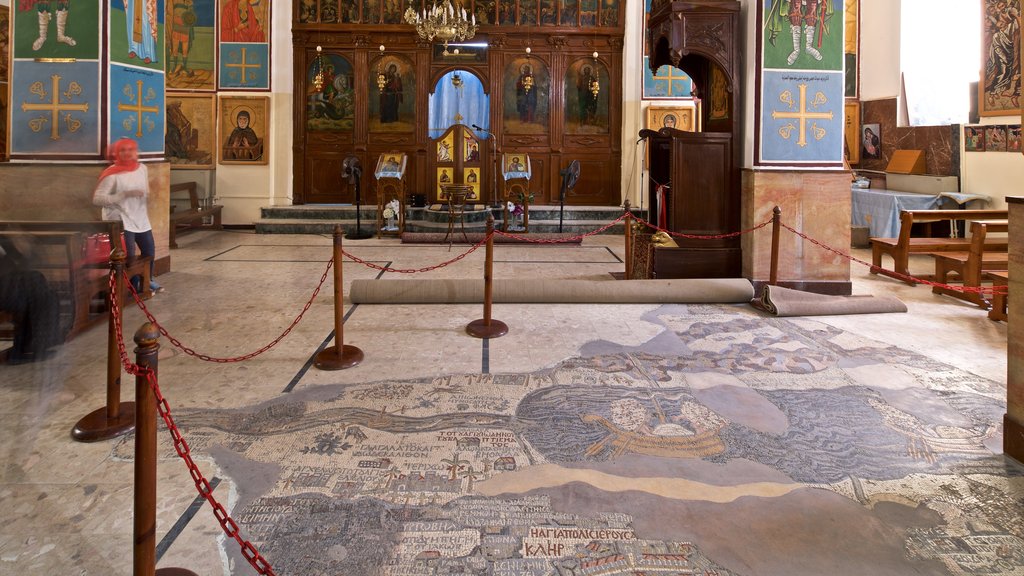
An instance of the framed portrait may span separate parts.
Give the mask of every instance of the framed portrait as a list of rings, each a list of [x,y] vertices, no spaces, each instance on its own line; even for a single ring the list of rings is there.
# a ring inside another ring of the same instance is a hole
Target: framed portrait
[[[1007,151],[1006,131],[1006,125],[987,125],[985,128],[985,151],[999,152],[1003,152]]]
[[[166,98],[166,118],[165,153],[172,169],[213,169],[215,164],[217,124],[215,96],[212,94],[168,92]]]
[[[212,91],[216,89],[217,71],[216,31],[217,5],[216,0],[166,0],[165,5],[166,13],[164,23],[164,31],[167,38],[165,60],[167,90],[177,90]]]
[[[524,153],[511,152],[503,154],[502,163],[502,170],[505,180],[516,178],[524,178],[529,179],[532,173],[530,159],[528,155]]]
[[[220,143],[220,164],[243,164],[266,165],[269,159],[267,137],[269,133],[270,98],[265,96],[252,97],[238,96],[220,96],[218,112]]]
[[[480,180],[481,176],[479,167],[468,167],[464,169],[464,183],[472,187],[472,192],[468,197],[471,199],[480,198]]]
[[[985,130],[984,126],[965,126],[964,131],[964,143],[966,151],[982,152],[985,151]]]
[[[1022,152],[1021,125],[1011,125],[1007,127],[1007,152]]]
[[[0,6],[0,82],[6,83],[9,78],[9,71],[8,58],[10,46],[10,19],[9,6]]]
[[[454,175],[454,167],[436,167],[436,176],[437,194],[439,199],[443,200],[447,198],[447,196],[442,187],[442,186],[450,184],[454,182],[453,173]]]
[[[847,101],[845,104],[845,125],[844,129],[846,150],[849,164],[857,164],[860,160],[861,147],[858,141],[861,132],[860,127],[860,101]]]
[[[388,152],[380,155],[375,171],[376,178],[401,178],[405,172],[407,159],[405,154],[400,152]]]
[[[1013,22],[1020,16],[1021,4],[1020,0],[982,0],[982,14],[981,77],[979,83],[979,116],[994,116],[1015,115],[1023,109],[1019,103],[1021,93],[1021,86],[1018,78],[1020,73],[1021,42],[1019,21]]]
[[[860,134],[861,159],[877,159],[881,158],[881,137],[879,124],[865,124],[861,127]]]
[[[651,106],[646,109],[645,123],[645,127],[652,130],[659,130],[663,128],[671,128],[684,131],[696,131],[695,113],[696,109],[693,107],[669,107]]]

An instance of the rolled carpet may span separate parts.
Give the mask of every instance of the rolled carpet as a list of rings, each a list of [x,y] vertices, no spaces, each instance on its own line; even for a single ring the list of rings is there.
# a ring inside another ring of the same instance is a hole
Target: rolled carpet
[[[870,295],[850,296],[826,295],[775,286],[765,285],[760,297],[750,302],[756,307],[777,316],[807,316],[907,312],[907,307],[903,302],[891,296],[874,296]]]
[[[494,279],[492,286],[492,302],[497,303],[609,303],[632,304],[655,303],[747,303],[753,298],[753,287],[747,279],[728,279],[605,280],[541,279]],[[451,304],[483,302],[484,284],[483,279],[439,279],[379,280],[357,279],[352,282],[349,293],[351,303],[372,304],[423,303]]]

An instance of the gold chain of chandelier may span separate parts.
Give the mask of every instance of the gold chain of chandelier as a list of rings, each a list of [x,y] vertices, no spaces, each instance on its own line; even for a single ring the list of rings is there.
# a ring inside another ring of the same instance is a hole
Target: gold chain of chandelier
[[[448,41],[460,42],[473,38],[477,29],[475,15],[467,13],[461,2],[454,5],[451,0],[444,0],[439,4],[435,1],[429,9],[425,8],[418,13],[410,6],[404,14],[404,19],[406,23],[414,25],[420,38],[431,42],[435,39],[444,43],[444,54],[448,55]]]

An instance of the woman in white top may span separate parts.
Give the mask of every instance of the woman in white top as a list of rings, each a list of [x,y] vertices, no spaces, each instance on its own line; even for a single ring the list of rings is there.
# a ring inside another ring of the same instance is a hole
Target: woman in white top
[[[102,216],[104,220],[120,219],[123,224],[127,256],[132,259],[137,243],[142,257],[151,257],[150,288],[155,293],[163,290],[153,279],[153,266],[155,259],[155,243],[147,210],[147,199],[149,194],[148,171],[145,165],[138,162],[138,146],[134,140],[124,138],[111,145],[109,154],[114,163],[101,174],[93,196],[93,204],[103,207]],[[141,290],[138,278],[131,278],[137,292]]]

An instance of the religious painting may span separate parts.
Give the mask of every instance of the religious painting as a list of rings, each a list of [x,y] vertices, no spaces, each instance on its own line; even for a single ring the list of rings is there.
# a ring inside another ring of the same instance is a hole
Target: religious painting
[[[696,131],[695,112],[695,108],[691,107],[661,107],[651,106],[646,109],[645,123],[645,127],[652,130],[660,130],[663,128],[670,128],[685,131]]]
[[[500,25],[510,26],[515,25],[516,19],[516,0],[499,0],[498,3],[499,8],[498,21]]]
[[[858,164],[860,159],[861,147],[859,141],[860,133],[860,105],[859,101],[846,101],[845,106],[844,130],[845,138],[844,146],[847,160],[850,164]]]
[[[271,0],[220,0],[219,12],[220,16],[220,34],[219,41],[223,43],[269,43],[270,16]]]
[[[381,17],[381,0],[363,0],[363,23],[376,24],[380,23]]]
[[[1022,152],[1021,125],[1007,125],[1006,150],[1009,152]]]
[[[405,24],[403,17],[405,8],[401,0],[383,0],[383,24]]]
[[[375,176],[377,179],[386,178],[402,178],[406,169],[407,158],[405,154],[401,152],[388,152],[380,155],[375,171]]]
[[[761,35],[763,68],[770,69],[819,70],[842,71],[844,66],[844,27],[830,23],[840,21],[837,17],[843,15],[834,13],[837,6],[842,10],[842,3],[831,0],[824,0],[801,2],[785,0],[760,0],[759,11],[763,16],[759,30]]]
[[[964,142],[966,151],[985,152],[985,126],[965,126],[964,131]]]
[[[511,134],[543,134],[549,131],[549,103],[550,77],[547,66],[537,58],[529,57],[517,57],[507,64],[504,76],[504,132]]]
[[[571,63],[566,71],[565,84],[565,134],[605,134],[609,132],[609,100],[608,93],[610,88],[608,71],[604,64],[592,58],[583,58]]]
[[[580,26],[585,27],[592,27],[597,26],[598,20],[598,0],[580,0]]]
[[[323,13],[318,13],[318,0],[298,0],[298,23],[336,22],[336,20],[325,20]],[[325,2],[327,7],[332,6],[334,2]],[[333,8],[330,12],[334,13]]]
[[[502,171],[505,180],[516,178],[523,178],[530,179],[532,172],[532,168],[529,156],[525,153],[513,152],[505,152],[502,158]]]
[[[9,153],[11,157],[74,157],[95,158],[100,155],[100,112],[106,107],[100,100],[100,65],[98,61],[39,62],[30,60],[14,60],[11,67],[10,100]]]
[[[763,70],[760,103],[759,163],[781,165],[830,165],[841,166],[844,158],[844,88],[842,71],[834,72],[819,71],[813,74],[786,70]]]
[[[448,198],[443,189],[443,186],[454,182],[453,176],[454,172],[454,167],[438,167],[436,170],[436,174],[437,194],[439,199],[443,199]]]
[[[859,8],[860,0],[845,0],[845,24],[844,59],[845,81],[845,97],[850,98],[857,98],[859,94],[859,69],[858,65],[859,51]]]
[[[259,165],[268,163],[269,155],[270,97],[220,96],[218,113],[220,164],[242,164]]]
[[[494,24],[495,4],[494,0],[476,0],[473,4],[473,13],[476,18],[477,25],[487,25]]]
[[[5,5],[0,7],[0,82],[7,82],[9,78],[9,67],[10,33],[10,18],[9,7]]]
[[[466,130],[464,134],[463,139],[463,161],[466,163],[478,163],[481,159],[481,155],[478,141],[472,137],[470,131]]]
[[[619,0],[604,0],[601,9],[601,25],[607,27],[617,27],[619,20]]]
[[[306,72],[307,100],[307,131],[337,131],[348,132],[353,131],[355,99],[353,66],[342,54],[324,52],[318,58],[314,57]],[[316,88],[315,79],[320,75],[320,89]]]
[[[531,26],[536,26],[538,19],[538,4],[537,0],[519,0],[518,25]]]
[[[153,70],[164,71],[163,58],[165,54],[164,0],[110,0],[109,22],[110,26],[108,34],[110,62],[135,66]]]
[[[216,119],[216,103],[214,94],[182,93],[172,93],[168,92],[166,96],[166,116],[165,155],[172,169],[215,169],[216,141],[217,126]]]
[[[1020,104],[1021,88],[1020,82],[1022,53],[1020,21],[1021,7],[1020,0],[983,0],[982,29],[982,76],[979,85],[979,115],[984,116],[998,116],[1015,114],[1022,109]]]
[[[165,19],[166,40],[165,63],[167,90],[185,90],[212,91],[216,89],[216,0],[166,0],[167,8]]]
[[[437,162],[454,162],[454,132],[450,132],[437,141],[436,150],[436,158]]]
[[[729,90],[729,81],[724,71],[718,66],[712,63],[710,67],[709,93],[708,98],[710,107],[708,114],[709,120],[727,120],[730,115],[731,92]]]
[[[480,198],[480,168],[476,167],[468,167],[464,169],[464,183],[472,187],[472,191],[469,197],[472,198]]]
[[[101,2],[44,2],[36,0],[19,0],[9,3],[15,6],[13,13],[13,59],[63,59],[98,60],[100,52],[101,10],[105,4]]]
[[[563,26],[577,26],[577,16],[579,0],[558,0],[559,5],[560,23]]]
[[[877,159],[881,158],[881,140],[880,125],[873,123],[863,125],[860,132],[860,141],[861,157],[865,159]]]
[[[693,87],[692,79],[680,69],[671,65],[663,65],[655,72],[651,71],[649,64],[649,56],[644,56],[644,66],[643,99],[668,99],[691,98]]]
[[[164,153],[165,115],[165,91],[163,74],[120,64],[111,64],[109,81],[110,87],[109,132],[111,141],[123,138],[131,138],[137,142],[140,154]]]
[[[985,152],[1003,152],[1007,151],[1006,132],[1006,125],[987,125],[985,128]]]
[[[557,15],[557,10],[555,0],[540,0],[540,24],[544,26],[555,26],[558,24]]]
[[[269,61],[269,44],[239,43],[220,43],[220,49],[218,82],[221,89],[242,90],[268,90],[270,86]]]
[[[368,99],[369,107],[369,132],[393,132],[410,133],[414,131],[416,88],[414,68],[411,62],[404,57],[386,54],[370,63],[370,70],[374,71],[367,80],[369,87]]]

